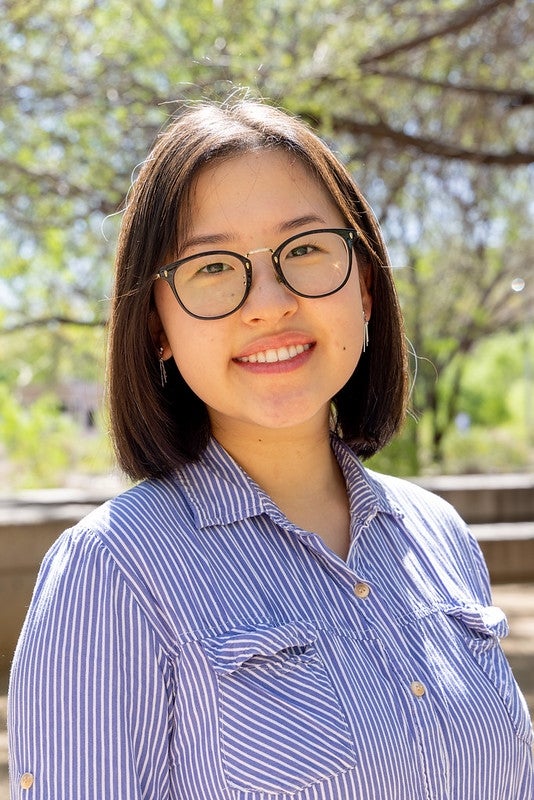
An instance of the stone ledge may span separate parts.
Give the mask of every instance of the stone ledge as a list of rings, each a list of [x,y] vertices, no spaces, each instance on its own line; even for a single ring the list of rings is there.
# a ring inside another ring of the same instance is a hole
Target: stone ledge
[[[530,523],[503,523],[476,525],[471,525],[470,528],[481,546],[490,574],[492,584],[534,582],[534,522]]]
[[[429,476],[408,479],[413,482],[439,495],[451,503],[469,524],[480,524],[508,522],[529,522],[534,520],[534,474],[527,473],[508,474]],[[126,484],[120,484],[117,478],[106,482],[95,481],[95,487],[88,489],[51,489],[22,491],[14,495],[0,495],[0,525],[13,514],[15,509],[29,508],[47,510],[57,507],[97,506],[122,489],[126,488]]]
[[[470,529],[480,543],[487,541],[493,541],[500,540],[504,541],[517,540],[534,540],[534,522],[517,522],[513,523],[507,522],[470,525]]]
[[[534,520],[534,474],[511,474],[493,475],[436,476],[411,479],[417,484],[439,495],[453,505],[466,522],[470,524],[482,524],[508,522],[529,522]]]

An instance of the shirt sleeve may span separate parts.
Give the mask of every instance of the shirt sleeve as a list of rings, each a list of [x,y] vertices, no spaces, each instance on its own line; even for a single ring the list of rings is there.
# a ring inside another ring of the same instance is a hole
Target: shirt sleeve
[[[44,561],[14,658],[9,693],[10,772],[12,800],[27,797],[36,800],[75,798],[79,800],[162,800],[169,797],[170,694],[167,662],[164,651],[131,590],[105,546],[90,532],[74,535],[72,531],[61,536]],[[31,787],[31,794],[20,791]]]

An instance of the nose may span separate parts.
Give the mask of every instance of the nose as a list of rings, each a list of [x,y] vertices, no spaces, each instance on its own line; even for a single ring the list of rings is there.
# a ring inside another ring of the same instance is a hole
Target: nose
[[[275,270],[271,256],[272,250],[265,249],[249,252],[248,257],[254,255],[252,270],[252,281],[250,291],[246,300],[241,309],[241,314],[244,321],[251,323],[258,321],[276,322],[280,319],[294,314],[298,306],[298,298],[281,281]]]

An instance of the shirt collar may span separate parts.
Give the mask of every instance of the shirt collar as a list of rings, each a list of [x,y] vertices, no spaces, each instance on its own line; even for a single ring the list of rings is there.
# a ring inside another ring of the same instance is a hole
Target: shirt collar
[[[235,461],[213,437],[198,460],[187,464],[178,471],[177,479],[187,496],[199,528],[229,524],[258,515],[267,514],[273,519],[281,517],[281,512],[265,493]],[[332,447],[347,483],[352,522],[363,521],[380,512],[398,516],[400,512],[390,500],[385,489],[372,473],[368,472],[350,448],[333,434]]]
[[[389,496],[384,486],[380,481],[380,475],[366,469],[350,447],[336,436],[332,435],[332,447],[344,476],[348,491],[351,519],[352,525],[360,523],[379,513],[383,513],[402,517],[402,512]]]
[[[187,496],[194,513],[196,523],[200,528],[214,525],[223,525],[264,513],[264,494],[257,485],[213,437],[197,461],[190,462],[180,469],[177,479]]]

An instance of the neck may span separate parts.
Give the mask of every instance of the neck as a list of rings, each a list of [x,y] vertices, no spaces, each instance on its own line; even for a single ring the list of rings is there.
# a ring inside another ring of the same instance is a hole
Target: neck
[[[348,501],[345,481],[331,447],[328,425],[323,424],[314,428],[308,425],[298,428],[273,430],[245,429],[228,431],[214,426],[213,435],[236,461],[274,501],[290,521],[302,528],[319,534],[330,548],[343,558],[347,555],[349,540],[349,518]]]
[[[245,471],[272,497],[283,487],[294,488],[323,483],[338,464],[331,450],[328,424],[324,424],[307,425],[289,429],[261,429],[255,426],[233,426],[231,430],[221,426],[213,425],[213,435]]]

